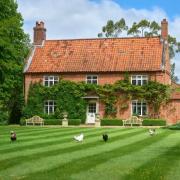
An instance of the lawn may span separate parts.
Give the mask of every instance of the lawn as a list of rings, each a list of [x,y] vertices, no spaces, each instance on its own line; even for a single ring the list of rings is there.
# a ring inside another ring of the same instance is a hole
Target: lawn
[[[40,180],[53,179],[79,180],[84,179],[89,180],[93,179],[102,180],[117,180],[121,179],[130,180],[159,180],[170,179],[168,180],[180,179],[180,175],[179,171],[180,167],[180,131],[175,131],[163,129],[158,129],[156,136],[150,137],[147,129],[141,128],[79,128],[37,127],[26,127],[0,126],[0,180],[23,179],[35,179]],[[85,136],[84,142],[80,143],[74,142],[71,138],[79,133],[83,132]],[[9,135],[11,130],[16,131],[18,140],[15,142],[10,142]],[[101,136],[103,132],[107,132],[110,138],[108,142],[103,142]]]

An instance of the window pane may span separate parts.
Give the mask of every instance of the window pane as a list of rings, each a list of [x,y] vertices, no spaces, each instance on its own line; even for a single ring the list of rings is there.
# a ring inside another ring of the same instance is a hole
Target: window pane
[[[135,78],[136,80],[136,76],[132,76],[133,81]]]
[[[52,105],[50,106],[54,105],[54,102],[53,101],[49,101],[49,105]]]
[[[147,115],[147,108],[148,107],[144,106],[142,108],[142,115]]]
[[[48,86],[48,81],[44,81],[44,85],[47,86]]]
[[[88,108],[88,112],[91,113],[96,113],[96,103],[92,103],[90,104],[89,104]]]
[[[133,115],[137,114],[136,110],[136,106],[132,106],[132,111]]]
[[[137,85],[141,85],[141,80],[138,80],[137,83]]]
[[[136,85],[136,80],[132,80],[132,84],[135,85]]]
[[[138,106],[137,109],[137,114],[140,115],[141,115],[141,106]]]
[[[51,86],[55,83],[53,81],[49,81],[49,86]]]
[[[141,77],[146,80],[149,78],[147,77],[149,76],[145,75]]]
[[[53,113],[53,107],[51,106],[49,106],[49,113]]]

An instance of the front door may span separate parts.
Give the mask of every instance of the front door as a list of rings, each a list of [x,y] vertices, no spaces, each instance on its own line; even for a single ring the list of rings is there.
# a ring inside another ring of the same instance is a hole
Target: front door
[[[87,118],[86,122],[89,124],[95,123],[95,121],[97,110],[97,103],[95,102],[90,102],[88,103],[87,112]]]

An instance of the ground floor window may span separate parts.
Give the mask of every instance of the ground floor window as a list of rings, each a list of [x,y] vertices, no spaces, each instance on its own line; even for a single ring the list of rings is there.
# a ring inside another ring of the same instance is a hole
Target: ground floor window
[[[50,114],[54,114],[56,108],[56,104],[54,100],[48,100],[44,102],[44,113],[45,113],[49,115]]]
[[[144,101],[133,100],[132,103],[132,115],[141,115],[139,116],[147,115],[147,103]]]

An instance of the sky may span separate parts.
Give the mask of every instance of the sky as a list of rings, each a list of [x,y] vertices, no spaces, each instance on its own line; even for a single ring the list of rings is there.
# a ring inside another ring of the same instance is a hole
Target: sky
[[[33,28],[36,21],[44,21],[47,32],[47,39],[63,39],[86,38],[96,38],[98,33],[101,32],[102,26],[106,24],[107,20],[111,19],[115,21],[124,18],[128,26],[131,26],[133,22],[137,22],[143,19],[147,19],[151,21],[156,21],[160,23],[162,19],[166,18],[169,23],[169,32],[171,35],[176,37],[179,42],[180,40],[180,15],[179,0],[17,0],[19,12],[22,14],[24,20],[24,24],[23,28],[26,33],[30,34],[31,40],[33,35]],[[176,55],[173,61],[176,65],[175,73],[180,80],[180,55]]]

